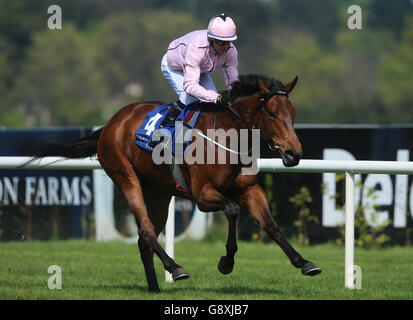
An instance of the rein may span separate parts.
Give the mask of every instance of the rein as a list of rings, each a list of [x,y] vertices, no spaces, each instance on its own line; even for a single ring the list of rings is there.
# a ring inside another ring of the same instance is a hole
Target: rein
[[[288,97],[288,93],[285,91],[273,91],[262,95],[259,105],[260,109],[260,114],[255,125],[251,124],[234,109],[231,102],[225,107],[237,118],[251,131],[257,128],[261,118],[263,119],[263,123],[264,127],[265,135],[262,134],[260,129],[260,134],[261,138],[267,142],[268,146],[272,151],[277,149],[281,150],[275,139],[269,136],[268,131],[265,120],[265,106],[268,101],[274,96],[284,96]],[[209,137],[201,133],[202,132],[194,131],[200,136],[221,148],[229,152],[241,155],[242,153],[235,151],[220,144]],[[213,127],[215,130],[216,114],[214,113]],[[185,123],[183,124],[190,129],[194,129],[194,128]],[[248,154],[252,150],[250,150],[244,154]]]
[[[274,96],[284,96],[288,97],[288,93],[284,91],[274,91],[264,94],[261,99],[259,106],[260,110],[260,114],[255,125],[253,125],[244,118],[232,107],[232,103],[228,103],[227,108],[232,114],[242,122],[243,122],[246,127],[251,131],[257,127],[262,117],[265,135],[260,132],[260,136],[267,142],[268,146],[271,150],[280,149],[279,145],[277,143],[274,138],[270,137],[268,133],[268,129],[265,120],[265,106],[268,101]]]

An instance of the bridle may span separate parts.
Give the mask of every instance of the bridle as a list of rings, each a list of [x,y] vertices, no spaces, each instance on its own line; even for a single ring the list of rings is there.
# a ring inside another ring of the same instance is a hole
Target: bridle
[[[251,131],[254,129],[256,129],[262,117],[264,129],[265,135],[261,133],[260,129],[260,134],[261,138],[267,142],[268,147],[272,150],[281,149],[275,140],[275,139],[268,134],[268,130],[265,119],[265,106],[270,99],[274,96],[284,96],[288,97],[288,92],[284,91],[277,90],[275,91],[271,91],[262,95],[259,103],[257,107],[260,108],[260,112],[259,116],[255,125],[253,125],[244,118],[233,108],[230,102],[226,107],[230,112],[242,122],[244,123],[247,128]]]

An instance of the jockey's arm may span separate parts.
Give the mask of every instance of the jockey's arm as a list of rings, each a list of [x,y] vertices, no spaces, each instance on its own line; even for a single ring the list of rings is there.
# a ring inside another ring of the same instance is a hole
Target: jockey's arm
[[[186,93],[202,101],[207,102],[211,102],[215,103],[219,95],[218,93],[212,90],[208,90],[202,87],[199,83],[201,71],[200,72],[200,67],[202,56],[196,54],[195,51],[196,49],[192,48],[190,43],[187,49],[187,52],[185,58],[183,71],[184,77],[183,87]]]
[[[223,66],[224,78],[226,86],[226,90],[228,90],[232,89],[232,83],[233,83],[238,80],[238,64],[237,51],[235,47],[231,45],[226,55],[226,60],[224,65]]]

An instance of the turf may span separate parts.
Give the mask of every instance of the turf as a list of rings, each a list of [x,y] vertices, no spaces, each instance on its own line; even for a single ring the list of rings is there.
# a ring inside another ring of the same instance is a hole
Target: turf
[[[322,268],[323,273],[316,277],[306,277],[291,265],[280,248],[273,244],[266,244],[255,242],[239,242],[239,249],[236,257],[234,271],[229,275],[221,275],[216,267],[219,259],[225,252],[225,244],[220,241],[182,241],[175,244],[175,255],[177,263],[185,267],[192,277],[188,279],[171,283],[164,283],[165,273],[158,258],[154,257],[161,293],[154,294],[148,292],[143,267],[139,255],[137,245],[118,242],[97,243],[93,241],[70,240],[70,241],[36,242],[0,242],[0,299],[111,299],[200,300],[208,299],[225,300],[247,299],[251,300],[296,299],[413,299],[413,248],[397,247],[375,250],[355,249],[355,263],[362,268],[362,288],[358,290],[344,289],[344,248],[331,244],[327,244],[304,247],[295,245],[296,249],[307,259],[312,261]],[[62,290],[48,289],[48,280],[51,275],[47,272],[50,265],[59,265],[62,271]]]

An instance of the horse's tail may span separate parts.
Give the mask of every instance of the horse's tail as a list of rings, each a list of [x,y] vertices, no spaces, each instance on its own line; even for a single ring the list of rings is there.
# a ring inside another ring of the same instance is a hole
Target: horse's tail
[[[73,142],[68,144],[48,143],[37,144],[31,147],[29,153],[33,158],[27,163],[25,165],[35,160],[45,157],[51,157],[53,156],[74,159],[91,157],[97,153],[97,146],[98,140],[103,130],[103,126],[101,129],[95,131],[88,135]]]

